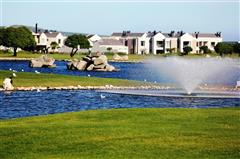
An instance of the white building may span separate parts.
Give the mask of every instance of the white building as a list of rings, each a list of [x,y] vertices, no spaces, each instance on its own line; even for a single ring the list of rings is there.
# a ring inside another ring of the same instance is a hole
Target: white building
[[[124,43],[124,45],[128,47],[128,52],[132,54],[147,54],[151,53],[154,54],[158,54],[181,51],[182,53],[184,47],[189,46],[193,49],[192,53],[200,53],[200,47],[203,46],[207,46],[210,50],[214,51],[214,47],[218,43],[223,41],[222,37],[220,32],[216,33],[217,34],[211,33],[196,33],[192,34],[188,33],[185,33],[181,31],[176,33],[173,30],[169,33],[156,32],[156,31],[145,33],[132,33],[129,31],[124,31],[121,33],[113,33],[111,37],[112,38],[120,40]]]
[[[34,33],[33,31],[32,35],[33,33],[36,42],[37,48],[37,49],[45,51],[50,51],[48,52],[54,51],[58,51],[58,49],[64,46],[64,41],[65,41],[67,37],[63,36],[62,33],[56,32],[42,32]],[[53,50],[51,46],[52,41],[53,42],[56,42],[58,44],[58,48],[57,48]]]
[[[128,47],[124,46],[124,45],[121,40],[113,39],[103,39],[99,40],[93,43],[93,46],[91,50],[93,52],[110,52],[108,51],[122,53],[128,54]],[[108,50],[109,49],[111,50]]]
[[[93,46],[93,42],[94,43],[102,39],[99,35],[95,34],[91,35],[93,34],[89,35],[87,35],[88,40],[90,44],[90,46]]]

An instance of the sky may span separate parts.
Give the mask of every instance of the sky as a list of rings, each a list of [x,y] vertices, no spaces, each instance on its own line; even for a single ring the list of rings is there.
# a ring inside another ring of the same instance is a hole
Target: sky
[[[172,30],[178,31],[182,30],[185,32],[193,32],[198,31],[204,33],[216,32],[221,31],[223,36],[224,41],[240,41],[240,30],[239,26],[240,16],[240,4],[239,0],[168,0],[152,0],[148,1],[132,0],[92,0],[88,1],[78,0],[49,0],[0,0],[1,25],[5,26],[16,25],[23,25],[34,26],[37,21],[39,27],[44,28],[61,31],[97,34],[104,35],[109,35],[113,32],[121,32],[124,30],[131,30],[131,32],[146,32],[156,30],[156,31],[169,32]]]

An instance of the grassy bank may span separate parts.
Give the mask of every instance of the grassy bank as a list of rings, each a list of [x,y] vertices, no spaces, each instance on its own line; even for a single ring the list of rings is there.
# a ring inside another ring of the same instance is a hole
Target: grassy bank
[[[25,72],[18,72],[16,73],[17,77],[13,79],[13,83],[14,87],[41,87],[39,86],[46,87],[51,87],[72,86],[79,86],[77,85],[86,86],[103,86],[107,85],[120,86],[133,86],[148,85],[151,83],[137,81],[129,80],[118,79],[108,78],[102,78],[88,77],[74,76],[64,75],[50,74],[40,73],[40,74]],[[12,76],[12,72],[10,71],[6,71],[0,70],[0,87],[2,87],[2,85],[4,78]]]
[[[13,54],[14,53],[5,53],[1,51],[0,52],[0,58],[32,58],[36,58],[42,55],[43,54],[38,53],[26,52],[24,51],[18,52],[17,57],[14,57]],[[65,53],[49,53],[48,56],[52,57],[57,60],[70,60],[75,58],[79,59],[87,55],[84,54],[80,54],[82,53],[77,54],[73,57],[70,57],[70,55]],[[129,54],[129,61],[140,61],[144,60],[145,57],[146,59],[146,56],[136,55],[131,54],[130,56]],[[112,53],[110,54],[106,54],[109,60],[112,60],[113,55]]]
[[[80,158],[110,158],[114,159],[119,158],[148,158],[164,159],[187,158],[223,158],[221,159],[240,158],[240,120],[239,116],[240,108],[198,109],[184,109],[180,108],[174,109],[164,109],[126,109],[104,110],[98,110],[67,113],[45,116],[8,120],[0,120],[0,159],[17,159],[21,158],[32,159],[65,158],[69,159]]]
[[[179,56],[179,53],[171,53],[173,54],[168,54],[150,55],[143,55],[129,54],[129,61],[143,61],[144,59],[151,58],[158,58],[172,56]],[[17,57],[13,57],[13,53],[5,53],[1,51],[0,52],[0,58],[35,58],[40,56],[43,54],[37,53],[28,52],[22,51],[23,52],[18,52]],[[47,54],[51,57],[52,57],[57,60],[70,60],[75,58],[79,59],[87,55],[81,53],[77,54],[72,58],[71,58],[69,54],[63,53],[58,53],[50,54],[51,53]],[[206,55],[202,54],[188,54],[190,55],[182,56],[180,57],[193,58],[197,58],[206,57]],[[224,56],[226,57],[235,58],[240,58],[238,54],[233,54],[229,55]],[[112,60],[113,54],[114,53],[106,53],[107,56],[109,60]],[[219,56],[219,55],[215,53],[211,53],[210,56],[214,57]]]

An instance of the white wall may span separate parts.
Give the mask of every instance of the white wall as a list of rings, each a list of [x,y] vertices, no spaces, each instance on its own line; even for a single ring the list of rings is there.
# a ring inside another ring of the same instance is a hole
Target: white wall
[[[153,54],[157,54],[157,50],[164,50],[164,47],[160,47],[157,45],[157,41],[164,41],[164,40],[166,37],[161,33],[157,33],[154,37],[153,35],[152,42],[152,48]]]
[[[206,37],[200,37],[196,39],[196,42],[198,42],[198,44],[200,44],[201,41],[202,43],[202,45],[201,46],[199,45],[197,46],[196,49],[198,52],[200,49],[200,47],[203,46],[204,42],[207,42],[206,45],[208,48],[209,49],[213,51],[214,51],[214,46],[211,45],[212,42],[214,42],[216,47],[217,43],[222,42],[223,41],[221,37],[217,37],[213,38],[215,37],[212,38],[208,37],[210,38]]]
[[[195,47],[194,49],[193,45],[195,38],[191,35],[188,33],[186,33],[180,37],[180,52],[183,52],[183,42],[185,41],[189,41],[189,45],[187,46],[189,46],[194,50],[191,52],[195,52]]]
[[[101,37],[96,34],[94,35],[90,38],[88,40],[90,44],[90,46],[93,46],[93,43],[98,41],[102,39]]]
[[[119,45],[99,45],[98,41],[97,43],[96,41],[93,46],[91,51],[94,52],[98,52],[96,51],[103,52],[108,52],[107,48],[111,47],[112,48],[111,52],[119,52],[128,54],[128,48],[127,46]]]
[[[149,47],[150,43],[150,38],[146,36],[148,35],[145,33],[142,37],[138,38],[137,39],[137,53],[139,54],[143,54],[142,52],[146,53],[145,54],[149,54],[149,49],[150,45]],[[141,46],[141,42],[143,41],[144,42],[144,46]]]

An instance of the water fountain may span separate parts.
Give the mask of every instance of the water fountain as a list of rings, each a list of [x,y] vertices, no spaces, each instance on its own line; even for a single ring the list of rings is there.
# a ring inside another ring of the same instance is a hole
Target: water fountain
[[[232,87],[228,88],[221,83],[221,81],[227,81],[232,79],[227,75],[234,69],[239,69],[238,77],[240,80],[240,72],[239,61],[234,59],[226,58],[195,58],[171,57],[156,59],[148,59],[145,64],[145,68],[155,74],[160,78],[166,78],[176,84],[176,88],[172,90],[139,90],[117,91],[107,91],[110,93],[116,93],[138,95],[165,96],[170,97],[189,97],[228,98],[240,98],[240,92]],[[215,82],[217,82],[222,84],[221,86],[214,86],[210,84]]]
[[[228,80],[226,76],[225,75],[226,72],[232,69],[232,67],[240,67],[237,65],[239,65],[238,61],[236,61],[232,59],[227,58],[223,59],[209,58],[203,58],[189,59],[178,57],[167,57],[169,58],[159,59],[149,59],[146,64],[146,68],[149,69],[153,70],[160,76],[165,76],[173,80],[185,90],[186,90],[187,94],[190,94],[200,85],[214,77],[218,77],[218,80],[225,79],[223,80]]]

